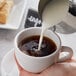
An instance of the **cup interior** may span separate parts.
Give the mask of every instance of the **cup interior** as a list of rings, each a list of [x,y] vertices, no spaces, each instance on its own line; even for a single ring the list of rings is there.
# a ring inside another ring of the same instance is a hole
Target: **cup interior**
[[[18,46],[20,42],[26,38],[31,36],[40,35],[41,33],[41,28],[39,27],[33,27],[25,29],[19,33],[18,34],[15,39],[16,46],[15,44],[16,48],[18,48],[20,50]],[[49,39],[53,40],[53,41],[56,45],[57,46],[57,50],[55,52],[59,50],[61,45],[61,42],[59,36],[57,34],[50,30],[47,30],[44,34],[44,36],[49,38]]]

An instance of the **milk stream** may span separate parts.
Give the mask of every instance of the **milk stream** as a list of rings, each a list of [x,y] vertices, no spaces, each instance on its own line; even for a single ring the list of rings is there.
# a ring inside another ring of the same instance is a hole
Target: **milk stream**
[[[47,28],[43,25],[47,25],[44,23],[42,23],[42,27],[40,28],[42,28],[40,38],[39,42],[38,51],[40,50],[43,39],[44,33],[46,30]]]
[[[42,17],[43,22],[42,25],[42,29],[39,42],[38,50],[40,50],[41,46],[43,40],[44,32],[46,32],[46,28],[47,30],[48,28],[53,26],[57,24],[62,21],[63,18],[67,15],[69,7],[69,0],[54,0],[50,1],[50,2],[45,8],[43,12]]]

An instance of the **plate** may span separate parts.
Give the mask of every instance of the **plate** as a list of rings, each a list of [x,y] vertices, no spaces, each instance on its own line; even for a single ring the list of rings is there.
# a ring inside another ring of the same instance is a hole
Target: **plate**
[[[15,61],[14,54],[14,49],[13,49],[7,53],[4,57],[1,63],[1,76],[19,76],[19,71],[17,65]]]
[[[25,9],[27,2],[27,0],[12,0],[14,1],[14,5],[10,13],[6,24],[0,24],[0,29],[10,29],[15,30],[19,28],[20,24],[24,14]]]

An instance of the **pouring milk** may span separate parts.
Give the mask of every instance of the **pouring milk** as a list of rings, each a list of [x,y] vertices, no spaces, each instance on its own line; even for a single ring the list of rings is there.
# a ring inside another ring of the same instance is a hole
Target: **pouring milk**
[[[39,52],[42,42],[43,38],[43,35],[47,28],[48,29],[50,27],[51,27],[57,24],[62,21],[62,20],[66,15],[68,13],[69,5],[69,0],[51,0],[49,4],[48,2],[48,4],[45,8],[42,15],[42,21],[43,19],[42,27],[42,31],[40,37],[38,49]]]

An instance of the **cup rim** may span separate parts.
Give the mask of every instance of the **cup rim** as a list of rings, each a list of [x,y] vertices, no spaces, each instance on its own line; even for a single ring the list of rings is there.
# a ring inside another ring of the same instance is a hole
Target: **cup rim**
[[[61,44],[61,40],[59,36],[54,32],[52,31],[58,38],[60,43],[59,42],[59,46],[56,50],[56,51],[46,56],[38,57],[32,56],[25,54],[21,51],[20,50],[18,47],[17,42],[18,37],[24,32],[28,30],[35,29],[41,29],[41,27],[32,27],[24,29],[17,34],[14,40],[14,45],[16,49],[15,51],[18,51],[24,55],[31,58],[39,59],[48,58],[50,56],[52,56],[60,50]],[[49,29],[48,31],[50,31]]]

